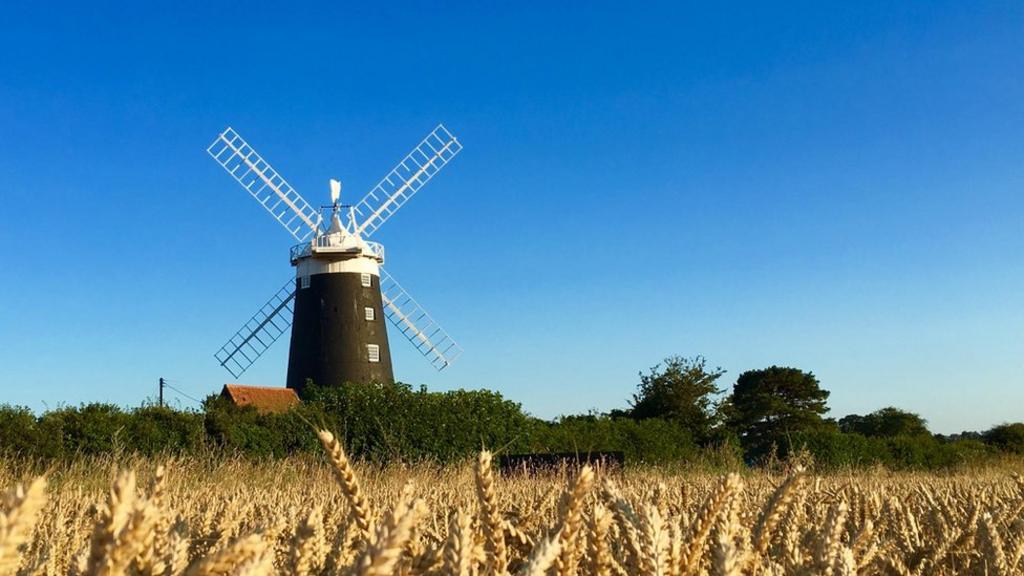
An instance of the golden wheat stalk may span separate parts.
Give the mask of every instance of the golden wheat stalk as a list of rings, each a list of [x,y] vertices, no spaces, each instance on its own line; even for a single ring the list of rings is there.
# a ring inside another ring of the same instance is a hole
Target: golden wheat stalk
[[[587,544],[587,554],[589,559],[588,568],[588,573],[597,576],[610,576],[613,562],[608,541],[608,535],[613,519],[612,515],[602,503],[596,502],[593,508],[590,520]]]
[[[625,556],[623,564],[626,571],[631,572],[636,572],[640,570],[641,559],[643,554],[640,540],[641,521],[626,498],[612,481],[606,479],[603,486],[603,495],[605,500],[609,505],[615,520],[615,527],[619,534],[619,538],[624,541]]]
[[[797,467],[773,493],[763,510],[753,531],[753,553],[752,558],[759,559],[766,556],[777,526],[795,499],[796,494],[800,489],[805,478],[803,467]],[[749,568],[756,571],[756,565]]]
[[[740,530],[735,518],[729,518],[720,527],[714,539],[714,548],[711,573],[716,576],[740,576],[742,572],[742,565],[743,557],[736,544],[736,533]]]
[[[470,576],[474,571],[474,560],[472,552],[474,535],[472,527],[472,516],[461,509],[457,509],[451,517],[448,537],[443,554],[445,573],[456,576]]]
[[[90,545],[90,551],[85,571],[90,575],[100,575],[111,574],[124,569],[124,547],[133,543],[123,541],[123,535],[130,522],[136,519],[136,477],[133,471],[123,471],[115,480],[110,491],[106,505],[101,511],[100,517],[93,530]]]
[[[692,527],[688,545],[685,546],[684,561],[684,573],[692,573],[696,571],[701,562],[708,538],[717,518],[730,503],[733,496],[740,489],[741,483],[739,476],[733,473],[723,478],[707,498]]]
[[[642,548],[641,567],[645,574],[665,574],[669,569],[669,540],[666,526],[658,507],[656,504],[648,504],[644,506],[641,518],[641,542]]]
[[[561,539],[559,534],[556,535],[543,541],[536,547],[529,560],[522,570],[519,572],[519,576],[544,576],[561,552]]]
[[[494,477],[491,463],[492,454],[485,450],[480,452],[475,470],[476,490],[480,506],[479,510],[480,522],[486,538],[489,557],[488,572],[499,576],[506,573],[508,564],[504,530],[501,515],[498,508]]]
[[[978,532],[980,537],[981,547],[984,554],[984,564],[987,574],[991,576],[1001,576],[1008,573],[1008,566],[999,532],[990,514],[984,514],[978,521]]]
[[[558,534],[560,552],[554,560],[555,571],[558,576],[574,576],[576,572],[577,558],[576,558],[578,538],[580,533],[581,521],[584,500],[592,487],[594,479],[593,469],[588,465],[580,470],[572,487],[565,495],[561,527]]]
[[[14,575],[20,564],[20,548],[28,544],[31,537],[39,515],[46,503],[46,480],[42,477],[38,477],[31,482],[26,490],[21,484],[6,495],[4,510],[0,517],[0,576]]]
[[[817,568],[825,576],[832,576],[832,571],[836,561],[836,557],[841,553],[842,547],[841,540],[848,512],[848,505],[843,498],[834,503],[829,512],[823,534],[819,540],[815,560]]]
[[[291,571],[294,576],[308,576],[317,572],[324,551],[322,517],[322,510],[316,505],[299,525],[292,540],[291,549]]]
[[[352,512],[352,517],[358,527],[363,541],[368,541],[373,530],[371,509],[357,479],[353,468],[345,453],[341,444],[329,430],[319,430],[318,436],[329,457],[334,474],[342,489],[343,494],[350,505]]]
[[[239,567],[251,562],[267,552],[267,545],[261,534],[251,534],[235,541],[224,548],[196,562],[186,570],[185,576],[221,576],[231,574]]]
[[[385,520],[378,528],[374,541],[357,563],[355,576],[385,576],[391,574],[403,555],[416,523],[426,513],[426,507],[421,499],[412,500],[412,486],[408,483],[404,488],[400,498]]]

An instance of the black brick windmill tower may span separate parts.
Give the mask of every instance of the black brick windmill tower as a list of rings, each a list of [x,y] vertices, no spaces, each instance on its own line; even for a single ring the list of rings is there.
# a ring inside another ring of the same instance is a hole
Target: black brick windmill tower
[[[408,155],[354,206],[339,205],[341,182],[330,180],[332,204],[319,210],[308,204],[235,130],[228,128],[207,148],[209,154],[300,242],[291,248],[290,259],[297,272],[214,356],[236,379],[291,326],[287,386],[301,392],[308,379],[325,387],[345,383],[390,382],[394,380],[385,317],[440,371],[460,356],[461,348],[383,268],[384,252],[382,245],[366,240],[462,149],[460,142],[442,126],[435,128]]]

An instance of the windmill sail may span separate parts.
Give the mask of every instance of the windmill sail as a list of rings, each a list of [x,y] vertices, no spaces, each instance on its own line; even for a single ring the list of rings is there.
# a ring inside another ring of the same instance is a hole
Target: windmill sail
[[[242,374],[286,331],[290,328],[292,322],[295,291],[295,280],[291,277],[288,282],[256,312],[214,356],[236,379]]]
[[[277,220],[300,242],[304,241],[317,231],[321,220],[319,212],[307,202],[244,140],[229,126],[207,148],[208,153]]]
[[[462,352],[461,348],[448,334],[388,273],[380,269],[380,284],[385,315],[392,323],[428,360],[438,371],[442,370],[457,359]]]
[[[357,233],[369,237],[461,150],[462,146],[452,134],[441,124],[430,133],[353,208],[360,223]]]

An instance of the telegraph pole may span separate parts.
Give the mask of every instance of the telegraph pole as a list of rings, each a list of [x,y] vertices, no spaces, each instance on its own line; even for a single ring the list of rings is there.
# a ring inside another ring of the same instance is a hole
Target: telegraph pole
[[[159,405],[161,408],[164,407],[164,395],[165,379],[161,376],[159,379]]]

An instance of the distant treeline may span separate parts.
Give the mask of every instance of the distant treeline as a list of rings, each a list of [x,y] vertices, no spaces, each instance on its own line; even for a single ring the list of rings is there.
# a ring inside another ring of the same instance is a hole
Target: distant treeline
[[[444,463],[470,458],[484,446],[500,453],[622,451],[628,464],[668,464],[722,469],[802,458],[823,469],[876,466],[898,469],[934,469],[983,464],[1013,455],[1024,455],[1024,423],[1002,424],[982,433],[966,433],[952,437],[931,434],[919,415],[889,407],[867,415],[851,415],[837,420],[825,418],[827,393],[812,374],[793,368],[773,367],[741,373],[728,396],[715,384],[725,371],[707,368],[703,358],[673,358],[641,375],[638,389],[627,409],[544,420],[527,415],[519,405],[490,390],[433,392],[403,384],[309,387],[301,405],[282,414],[261,414],[251,408],[240,408],[218,396],[210,396],[199,411],[185,411],[149,405],[127,410],[108,404],[90,404],[51,410],[39,415],[24,407],[0,406],[0,453],[47,460],[110,453],[179,454],[227,452],[267,458],[320,451],[313,427],[327,427],[342,436],[351,456],[370,461],[433,461]]]
[[[596,450],[624,451],[629,462],[677,462],[699,457],[699,451],[684,428],[662,420],[638,421],[601,416],[570,417],[551,422],[528,416],[517,404],[488,391],[429,392],[402,384],[309,389],[302,404],[283,414],[261,414],[251,407],[240,408],[218,395],[207,398],[201,411],[185,411],[149,405],[127,410],[111,404],[91,404],[48,411],[39,416],[24,407],[0,406],[0,452],[45,459],[124,452],[184,454],[220,450],[260,457],[278,457],[300,453],[318,453],[322,450],[313,430],[317,426],[333,430],[343,437],[350,455],[359,459],[382,462],[393,460],[451,462],[474,456],[483,446],[502,453],[543,452],[586,452]]]

